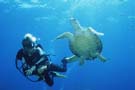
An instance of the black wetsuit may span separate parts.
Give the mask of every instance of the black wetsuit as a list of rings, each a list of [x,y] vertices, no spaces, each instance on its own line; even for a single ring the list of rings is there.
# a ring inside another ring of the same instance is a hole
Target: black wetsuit
[[[66,67],[66,63],[64,63],[60,66],[61,65],[57,65],[49,62],[51,61],[48,60],[48,58],[45,54],[41,55],[40,56],[40,51],[38,49],[34,51],[34,53],[30,56],[26,53],[25,53],[23,49],[20,49],[17,54],[16,57],[17,60],[22,60],[22,58],[24,58],[26,63],[28,63],[26,64],[30,66],[28,67],[32,67],[32,66],[36,65],[36,68],[38,68],[44,65],[47,65],[47,71],[46,69],[43,73],[45,80],[46,83],[50,86],[54,85],[53,84],[53,72],[52,74],[53,71],[60,72],[66,72],[67,68]],[[37,65],[36,62],[38,62],[42,57],[43,59],[44,60]],[[37,71],[34,71],[32,74],[35,75],[33,74],[37,74]]]

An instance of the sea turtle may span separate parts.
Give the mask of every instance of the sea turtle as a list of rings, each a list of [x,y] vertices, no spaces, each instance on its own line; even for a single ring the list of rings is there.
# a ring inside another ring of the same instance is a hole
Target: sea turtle
[[[70,19],[71,24],[73,27],[75,31],[73,34],[70,32],[64,32],[64,33],[57,36],[56,39],[60,39],[67,38],[69,41],[69,47],[71,51],[74,55],[68,58],[68,62],[73,62],[77,60],[80,60],[80,65],[84,64],[84,60],[95,60],[93,59],[98,58],[103,62],[107,61],[106,60],[106,58],[101,55],[101,53],[103,46],[102,48],[102,43],[99,37],[99,36],[103,36],[105,34],[101,33],[100,33],[96,31],[91,27],[89,27],[85,28],[80,25],[78,21],[79,20],[77,20],[73,18]]]

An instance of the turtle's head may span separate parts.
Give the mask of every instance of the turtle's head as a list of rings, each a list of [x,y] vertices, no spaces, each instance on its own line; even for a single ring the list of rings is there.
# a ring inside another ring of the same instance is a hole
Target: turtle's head
[[[78,31],[82,30],[82,28],[78,20],[74,18],[70,18],[70,22],[74,29],[74,30],[78,32]]]

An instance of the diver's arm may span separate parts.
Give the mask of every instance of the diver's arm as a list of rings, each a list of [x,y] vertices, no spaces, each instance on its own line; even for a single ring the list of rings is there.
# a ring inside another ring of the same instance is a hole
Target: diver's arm
[[[32,73],[33,71],[37,69],[39,73],[40,73],[46,69],[47,69],[47,65],[45,63],[44,66],[40,67],[42,68],[37,68],[37,66],[45,60],[48,59],[45,55],[45,53],[42,48],[38,47],[37,48],[38,52],[40,57],[38,61],[36,62],[34,66],[33,66],[28,70],[27,71],[27,75],[33,74]],[[36,57],[35,59],[37,59]]]
[[[16,66],[19,60],[22,62],[23,67],[26,66],[26,62],[23,55],[23,49],[21,49],[17,52],[16,59]]]
[[[45,57],[45,52],[43,50],[43,48],[42,50],[39,46],[37,49],[39,53],[39,54],[41,57],[36,63],[36,65],[40,64],[43,60],[44,62],[46,55]]]
[[[44,56],[42,56],[36,63],[35,65],[37,65],[41,63],[41,62],[45,60]]]
[[[35,65],[30,68],[31,69],[26,70],[26,75],[31,75],[33,72],[34,71],[37,69],[38,73],[42,73],[46,68],[47,70],[47,65],[46,64],[41,67],[42,68],[37,68],[40,63],[45,60],[44,56],[42,56],[39,61],[35,63]]]
[[[17,52],[16,56],[16,60],[22,60],[23,54],[23,50],[21,49]]]
[[[39,47],[37,47],[38,52],[40,56],[40,59],[34,64],[36,65],[33,65],[30,69],[26,71],[26,75],[31,75],[33,71],[35,71],[36,70],[38,65],[43,61],[45,60],[44,53],[44,51]],[[45,67],[41,68],[43,69],[47,68]],[[39,71],[41,70],[38,71],[41,72],[43,70]],[[36,57],[35,59],[37,59]]]
[[[36,66],[38,66],[40,63],[42,63],[43,61],[45,61],[44,65],[40,68],[37,69],[38,73],[42,73],[42,72],[47,69],[47,65],[48,65],[48,63],[50,63],[50,62],[48,62],[48,59],[47,56],[45,55],[45,53],[42,48],[39,47],[39,48],[37,48],[41,57],[42,57],[36,62]],[[46,60],[46,61],[45,60]]]
[[[28,64],[27,66],[26,62],[24,58],[22,58],[22,62],[23,66],[24,69],[28,67]]]
[[[15,62],[17,70],[18,68],[19,70],[18,65],[18,61],[20,60],[21,62],[23,55],[23,50],[21,49],[17,52]]]

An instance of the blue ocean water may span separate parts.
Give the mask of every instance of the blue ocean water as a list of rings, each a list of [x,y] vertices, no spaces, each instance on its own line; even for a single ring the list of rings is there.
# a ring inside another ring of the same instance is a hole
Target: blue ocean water
[[[1,71],[0,72],[0,90],[135,90],[135,29],[135,4],[134,0],[0,0],[0,31],[1,29],[0,38],[0,48],[1,52],[0,57],[1,57],[0,62],[1,60],[0,67]],[[17,52],[21,47],[21,41],[25,33],[31,33],[40,39],[39,43],[41,43],[46,50],[46,52],[56,55],[57,56],[51,56],[52,61],[59,64],[61,59],[65,57],[73,55],[69,49],[67,40],[60,40],[53,42],[51,41],[58,35],[66,31],[75,32],[70,24],[69,18],[73,17],[78,19],[81,25],[85,27],[89,27],[90,26],[97,30],[97,31],[102,32],[105,34],[101,39],[104,47],[102,53],[104,56],[108,58],[108,61],[104,63],[100,62],[97,58],[95,61],[87,61],[84,65],[80,67],[77,62],[68,64],[68,71],[64,74],[68,75],[66,79],[56,78],[54,80],[54,87],[49,87],[43,82],[34,83],[27,80],[24,76],[19,73],[15,67],[15,57]]]

